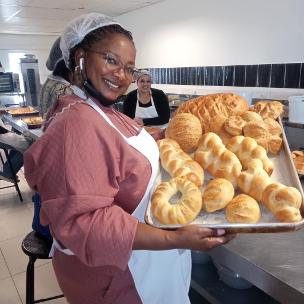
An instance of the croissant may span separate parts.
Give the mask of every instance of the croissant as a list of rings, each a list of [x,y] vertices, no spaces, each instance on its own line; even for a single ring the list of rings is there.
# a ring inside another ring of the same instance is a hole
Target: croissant
[[[186,224],[194,220],[197,216],[201,210],[202,206],[202,198],[200,190],[197,186],[185,178],[181,178],[177,177],[179,178],[174,178],[167,182],[162,182],[156,189],[152,196],[151,201],[151,210],[153,214],[158,221],[163,224]],[[170,198],[178,192],[182,192],[182,196],[179,201],[174,204],[170,204]]]
[[[294,222],[301,221],[302,217],[299,210],[301,206],[302,202],[302,197],[300,193],[297,189],[292,187],[288,187],[278,183],[272,183],[267,186],[262,195],[262,201],[268,210],[269,209],[281,222]]]
[[[269,177],[272,173],[274,168],[274,165],[268,157],[265,149],[257,144],[257,143],[253,138],[241,136],[235,136],[227,143],[226,148],[236,154],[241,162],[245,169],[248,167],[249,162],[253,159],[259,159],[262,161],[264,170],[268,173]]]
[[[242,192],[244,192],[258,201],[262,201],[262,194],[265,189],[271,182],[271,180],[267,173],[263,168],[263,162],[259,159],[252,159],[248,164],[248,169],[241,172],[238,178],[238,185]]]
[[[234,187],[237,185],[237,178],[241,172],[242,166],[239,160],[234,153],[226,149],[221,140],[219,136],[214,133],[210,132],[204,134],[199,141],[198,148],[195,153],[194,158],[199,164],[211,174],[215,177],[228,179],[232,183]]]
[[[194,183],[195,185],[200,186],[204,183],[204,171],[202,167],[180,148],[179,144],[175,141],[168,138],[166,138],[161,140],[157,141],[160,153],[160,158],[162,167],[173,177],[185,177]]]

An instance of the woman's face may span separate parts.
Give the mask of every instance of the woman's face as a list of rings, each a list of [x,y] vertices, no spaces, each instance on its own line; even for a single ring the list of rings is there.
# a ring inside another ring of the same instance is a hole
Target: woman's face
[[[87,78],[90,79],[95,88],[106,98],[114,101],[125,92],[133,80],[132,75],[132,71],[135,66],[135,61],[136,51],[133,43],[127,37],[118,33],[109,35],[104,39],[95,43],[91,46],[90,50],[86,51],[85,63]]]
[[[150,92],[151,88],[151,79],[149,75],[143,75],[138,79],[137,83],[138,89],[139,92],[143,92],[145,93]]]

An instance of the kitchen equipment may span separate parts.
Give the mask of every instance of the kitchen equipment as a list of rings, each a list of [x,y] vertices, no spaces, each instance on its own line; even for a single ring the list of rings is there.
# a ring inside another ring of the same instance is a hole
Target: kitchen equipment
[[[288,98],[289,104],[289,121],[292,122],[300,123],[304,123],[304,96],[292,96]]]

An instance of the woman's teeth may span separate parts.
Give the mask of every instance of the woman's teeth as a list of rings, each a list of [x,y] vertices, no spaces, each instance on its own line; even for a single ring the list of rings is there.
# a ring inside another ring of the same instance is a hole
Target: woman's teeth
[[[109,87],[116,89],[120,86],[114,84],[111,82],[107,80],[105,80],[105,81]]]

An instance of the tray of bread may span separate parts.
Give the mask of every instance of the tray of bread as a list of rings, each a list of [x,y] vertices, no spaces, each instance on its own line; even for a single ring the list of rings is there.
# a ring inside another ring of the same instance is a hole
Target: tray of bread
[[[36,117],[32,117],[22,118],[22,121],[26,124],[29,129],[40,128],[41,128],[43,122],[43,118],[40,116],[34,116]]]
[[[34,115],[39,114],[39,111],[38,111],[34,108],[30,106],[26,107],[19,107],[7,110],[6,112],[11,115],[14,116],[23,116]]]
[[[233,94],[213,94],[194,99],[183,104],[174,114],[168,125],[165,138],[157,142],[160,153],[160,170],[146,210],[145,219],[147,224],[164,229],[175,229],[184,225],[195,224],[210,228],[223,228],[232,233],[253,233],[294,231],[304,227],[303,191],[295,167],[280,118],[283,108],[280,102],[262,101],[250,109],[246,101],[240,96]]]

